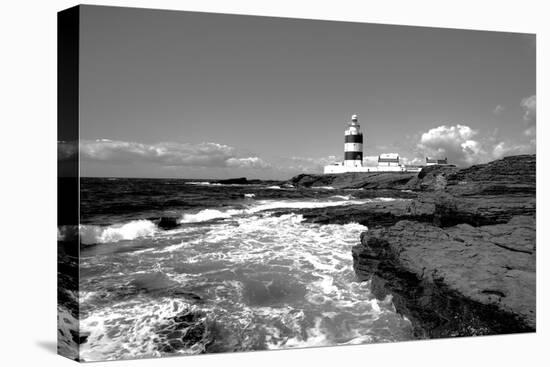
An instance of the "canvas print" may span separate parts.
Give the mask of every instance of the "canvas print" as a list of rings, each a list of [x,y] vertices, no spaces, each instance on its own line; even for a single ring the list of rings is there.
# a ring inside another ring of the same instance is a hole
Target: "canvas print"
[[[81,362],[378,343],[532,332],[536,330],[535,260],[536,256],[536,36],[529,34],[191,12],[81,5],[58,13],[58,353]]]

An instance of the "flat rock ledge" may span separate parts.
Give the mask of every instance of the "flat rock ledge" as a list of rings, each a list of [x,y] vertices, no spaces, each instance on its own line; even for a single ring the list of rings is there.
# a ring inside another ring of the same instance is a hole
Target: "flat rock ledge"
[[[446,228],[441,228],[428,223],[403,220],[391,227],[377,229],[362,233],[360,244],[355,246],[352,251],[356,273],[361,280],[370,280],[374,295],[380,299],[391,293],[397,311],[408,317],[413,323],[415,335],[420,338],[430,338],[526,332],[535,331],[536,326],[535,271],[535,221],[533,217],[515,216],[508,223],[486,226],[474,227],[468,224],[462,224]]]

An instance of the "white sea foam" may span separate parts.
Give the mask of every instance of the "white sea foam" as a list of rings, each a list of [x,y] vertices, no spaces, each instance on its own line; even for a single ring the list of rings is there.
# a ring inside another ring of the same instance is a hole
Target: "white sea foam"
[[[268,186],[267,189],[273,189],[277,190],[281,189],[281,187],[277,185],[272,185],[274,186]]]
[[[244,197],[249,198],[254,198],[256,195],[253,193],[246,193],[245,192]]]
[[[242,184],[235,183],[231,184],[215,182],[198,181],[196,182],[186,182],[187,185],[208,186],[214,186],[235,187],[257,187],[262,185],[254,184],[248,184],[250,183]]]
[[[163,248],[159,250],[153,249],[155,253],[170,253],[175,252],[183,248],[189,247],[200,242],[200,240],[194,240],[190,241],[183,241],[178,244],[170,245]]]
[[[379,301],[372,297],[367,283],[358,283],[352,280],[349,256],[342,256],[351,249],[349,241],[354,233],[366,228],[356,224],[347,225],[347,229],[343,226],[329,226],[338,232],[334,239],[338,244],[331,243],[330,237],[323,233],[312,239],[303,236],[310,233],[308,227],[313,231],[317,226],[308,224],[301,224],[299,216],[290,215],[281,217],[279,230],[286,228],[289,241],[293,236],[295,240],[283,248],[267,243],[271,247],[277,248],[262,254],[258,253],[239,259],[237,263],[268,262],[272,261],[276,262],[292,259],[296,261],[289,273],[300,278],[300,267],[311,268],[305,264],[313,264],[313,269],[308,271],[308,275],[321,278],[308,286],[306,296],[309,306],[301,306],[297,309],[291,306],[279,307],[250,307],[246,305],[235,305],[240,309],[231,313],[232,317],[242,320],[251,320],[262,325],[266,333],[266,345],[267,349],[296,348],[342,344],[353,344],[383,340],[376,336],[372,337],[370,331],[376,324],[378,319],[388,316],[393,310],[383,301]],[[272,226],[276,224],[270,219],[264,217],[256,227],[250,223],[241,222],[240,229],[251,234],[256,232],[256,236],[268,236],[276,230],[261,231],[261,225],[268,223]],[[245,235],[244,245],[251,245],[254,241],[248,241]],[[312,315],[316,315],[312,327],[310,320]],[[223,316],[220,321],[229,322]],[[282,238],[278,244],[285,242]],[[319,254],[310,253],[317,250]],[[401,319],[397,314],[394,318]]]
[[[254,214],[265,211],[269,211],[281,209],[310,209],[328,207],[352,205],[358,205],[370,202],[374,200],[383,201],[392,201],[397,199],[391,198],[363,199],[357,199],[350,195],[333,195],[329,199],[319,200],[259,200],[254,202],[254,204],[242,209],[228,209],[224,210],[214,209],[204,209],[198,212],[192,213],[184,213],[178,222],[183,223],[198,223],[210,221],[218,219],[228,219],[233,217]],[[79,225],[80,242],[84,244],[95,244],[112,243],[127,240],[132,240],[141,237],[154,236],[159,233],[158,227],[150,220],[135,220],[125,223],[115,224],[107,226],[89,225]],[[64,230],[58,230],[58,240],[62,240],[65,236]],[[165,232],[177,234],[179,230]],[[255,194],[245,194],[245,196],[250,197]]]
[[[252,207],[247,211],[250,213],[256,213],[261,211],[277,209],[304,209],[328,207],[348,205],[364,204],[373,200],[367,199],[360,199],[352,200],[346,197],[341,200],[311,200],[307,201],[303,200],[261,200],[257,201],[256,205]]]
[[[122,359],[141,357],[157,357],[161,355],[154,340],[155,332],[160,324],[188,308],[189,304],[177,299],[170,299],[166,298],[139,302],[121,303],[94,311],[80,321],[80,331],[89,334],[87,342],[81,345],[80,356],[84,361],[92,361]],[[191,350],[182,350],[180,354],[195,354]]]
[[[58,324],[57,343],[58,352],[63,355],[74,359],[78,357],[78,346],[72,338],[72,333],[78,333],[79,327],[79,322],[69,311],[69,310],[58,304],[57,311]]]
[[[358,205],[374,201],[371,199],[357,199],[350,195],[335,195],[328,199],[322,200],[256,200],[254,204],[242,209],[229,209],[225,210],[211,209],[204,209],[195,213],[184,213],[180,219],[180,223],[196,223],[210,221],[216,219],[226,219],[238,216],[253,214],[266,211],[281,209],[308,209],[328,207],[352,205]]]
[[[315,189],[331,190],[335,190],[335,188],[331,186],[313,186],[310,188]]]
[[[220,218],[233,220],[206,221],[202,224],[183,227],[161,233],[167,240],[165,247],[159,247],[158,240],[154,245],[155,251],[140,254],[138,272],[133,264],[121,263],[116,270],[119,277],[125,274],[124,265],[134,273],[148,272],[160,263],[171,281],[181,285],[182,290],[193,286],[204,300],[196,305],[227,332],[239,338],[239,349],[257,348],[257,333],[265,335],[265,347],[271,349],[290,348],[396,340],[403,340],[408,322],[396,314],[390,302],[377,300],[370,292],[369,282],[358,282],[353,269],[351,250],[366,227],[356,223],[322,225],[304,222],[303,216],[291,213],[278,216],[269,215],[266,209],[316,207],[369,202],[369,199],[341,200],[337,197],[320,200],[262,200],[242,209],[201,211],[186,219]],[[160,325],[189,306],[179,298],[172,303],[170,297],[162,298],[140,297],[118,303],[98,306],[83,317],[80,330],[90,334],[87,342],[81,345],[81,357],[88,361],[111,359],[151,357],[160,355],[158,344],[154,340]],[[198,345],[174,353],[191,354],[200,352],[204,346]],[[392,324],[393,329],[388,330],[388,323]]]
[[[191,213],[185,213],[180,220],[180,223],[193,223],[209,221],[214,219],[229,218],[234,215],[242,213],[242,210],[231,209],[224,211],[213,209],[205,209],[193,214]]]
[[[187,182],[186,184],[190,185],[207,186],[222,186],[222,184],[220,183],[213,183],[205,181],[199,181],[195,182]]]
[[[116,224],[108,226],[86,225],[79,225],[80,241],[84,244],[96,244],[116,242],[124,240],[131,240],[139,237],[152,236],[156,233],[158,229],[154,223],[148,220],[136,220],[121,224]]]
[[[332,198],[344,200],[357,199],[351,195],[334,195],[330,197]]]

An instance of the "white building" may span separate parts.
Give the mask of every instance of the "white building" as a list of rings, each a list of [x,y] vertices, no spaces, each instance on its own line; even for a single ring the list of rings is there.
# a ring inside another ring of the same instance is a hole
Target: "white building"
[[[426,157],[426,164],[427,166],[438,165],[448,165],[448,163],[447,158],[442,159],[432,158]]]
[[[399,156],[398,153],[385,153],[380,155],[379,154],[377,167],[378,171],[387,172],[401,172],[405,171],[405,167],[400,164]]]

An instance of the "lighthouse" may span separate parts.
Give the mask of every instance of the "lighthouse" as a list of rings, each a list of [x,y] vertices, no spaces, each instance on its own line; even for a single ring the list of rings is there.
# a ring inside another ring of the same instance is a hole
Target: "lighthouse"
[[[350,122],[348,123],[348,127],[345,131],[344,158],[344,167],[362,167],[363,153],[363,137],[358,120],[357,115],[353,115]]]

